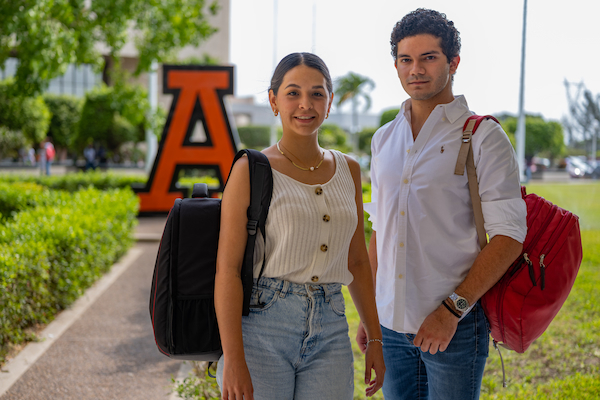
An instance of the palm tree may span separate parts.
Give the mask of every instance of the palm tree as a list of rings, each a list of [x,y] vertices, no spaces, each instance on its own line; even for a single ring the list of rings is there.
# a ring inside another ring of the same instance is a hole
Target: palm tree
[[[354,152],[358,152],[358,106],[360,98],[364,99],[365,103],[364,111],[367,111],[371,106],[371,99],[367,92],[371,90],[375,87],[374,81],[367,77],[351,72],[350,72],[346,75],[337,79],[335,92],[338,99],[337,104],[338,108],[340,106],[348,100],[351,100],[352,108],[352,131],[351,133]]]

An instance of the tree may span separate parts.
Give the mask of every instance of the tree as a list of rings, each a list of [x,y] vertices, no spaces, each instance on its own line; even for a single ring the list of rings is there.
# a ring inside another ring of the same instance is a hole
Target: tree
[[[577,84],[571,83],[565,80],[565,83],[569,105],[569,117],[564,117],[564,123],[569,134],[569,145],[572,147],[578,147],[578,145],[589,154],[591,159],[595,160],[597,156],[597,142],[600,131],[600,95],[594,96],[585,86],[583,82]],[[571,91],[571,87],[575,87],[576,91],[574,95]]]
[[[136,73],[148,70],[153,61],[161,62],[170,57],[177,50],[187,45],[197,45],[216,31],[207,21],[207,12],[214,16],[218,10],[217,0],[206,6],[207,0],[94,0],[90,2],[79,0],[12,0],[0,2],[0,66],[4,65],[8,57],[16,57],[19,61],[15,77],[15,89],[18,94],[32,95],[41,91],[51,79],[64,74],[68,65],[85,63],[94,65],[100,70],[103,66],[103,60],[96,47],[101,42],[107,47],[111,59],[118,59],[118,52],[124,46],[132,31],[135,44],[139,52],[139,62]]]
[[[527,115],[525,125],[526,134],[525,153],[527,156],[544,155],[551,159],[554,159],[563,155],[565,148],[564,142],[563,127],[558,121],[546,121],[540,116]],[[517,127],[518,119],[512,116],[508,116],[501,120],[502,126],[507,133],[514,147],[515,141],[515,134]]]
[[[14,88],[15,84],[13,79],[8,79],[4,81],[0,81],[0,125],[5,127],[12,131],[19,131],[24,135],[27,145],[37,147],[47,134],[51,116],[51,114],[41,95],[31,97],[13,96]]]
[[[337,97],[337,106],[339,107],[347,101],[351,99],[352,107],[352,126],[353,148],[356,153],[358,150],[358,104],[361,97],[365,103],[364,111],[367,111],[371,105],[371,99],[367,92],[371,90],[375,87],[375,83],[370,78],[351,72],[337,80],[335,92]]]

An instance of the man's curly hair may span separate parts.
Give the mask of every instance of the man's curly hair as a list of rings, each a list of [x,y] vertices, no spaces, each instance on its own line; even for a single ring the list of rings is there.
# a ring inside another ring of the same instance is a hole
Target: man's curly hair
[[[441,39],[441,47],[444,54],[447,58],[448,62],[459,55],[461,44],[459,33],[452,21],[448,21],[445,14],[438,12],[434,10],[419,8],[403,17],[395,26],[392,32],[390,41],[391,47],[391,53],[394,59],[397,60],[397,52],[398,44],[402,39],[422,34],[430,34]]]

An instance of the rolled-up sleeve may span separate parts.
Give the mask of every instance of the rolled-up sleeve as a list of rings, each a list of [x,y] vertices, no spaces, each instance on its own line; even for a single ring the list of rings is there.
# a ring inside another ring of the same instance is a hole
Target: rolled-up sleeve
[[[484,227],[490,238],[490,239],[497,235],[502,235],[510,237],[520,243],[524,242],[527,231],[526,221],[527,211],[526,205],[523,199],[511,199],[506,200],[487,202],[482,202],[482,208],[485,220]]]
[[[527,226],[526,222],[527,212],[526,204],[521,195],[519,167],[514,150],[505,133],[499,125],[491,121],[487,121],[488,129],[479,137],[479,131],[475,134],[473,143],[476,156],[476,165],[479,184],[479,192],[482,202],[482,207],[485,223],[484,227],[490,238],[499,235],[508,236],[523,244],[527,231]]]
[[[370,215],[368,219],[372,224],[372,229],[377,232],[377,218],[376,220],[377,212],[378,186],[377,171],[377,162],[375,140],[376,139],[375,135],[372,141],[371,148],[372,155],[370,168],[371,186],[371,201],[364,204],[364,211]]]

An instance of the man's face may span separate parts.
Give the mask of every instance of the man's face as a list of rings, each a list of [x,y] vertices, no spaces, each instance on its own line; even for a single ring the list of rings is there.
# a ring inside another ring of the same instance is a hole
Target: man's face
[[[441,46],[441,39],[429,34],[420,34],[418,35],[404,38],[398,44],[397,57],[395,66],[403,88],[412,99],[421,101],[436,100],[440,103],[453,101],[451,77],[456,71],[460,59],[457,55],[449,64]]]

